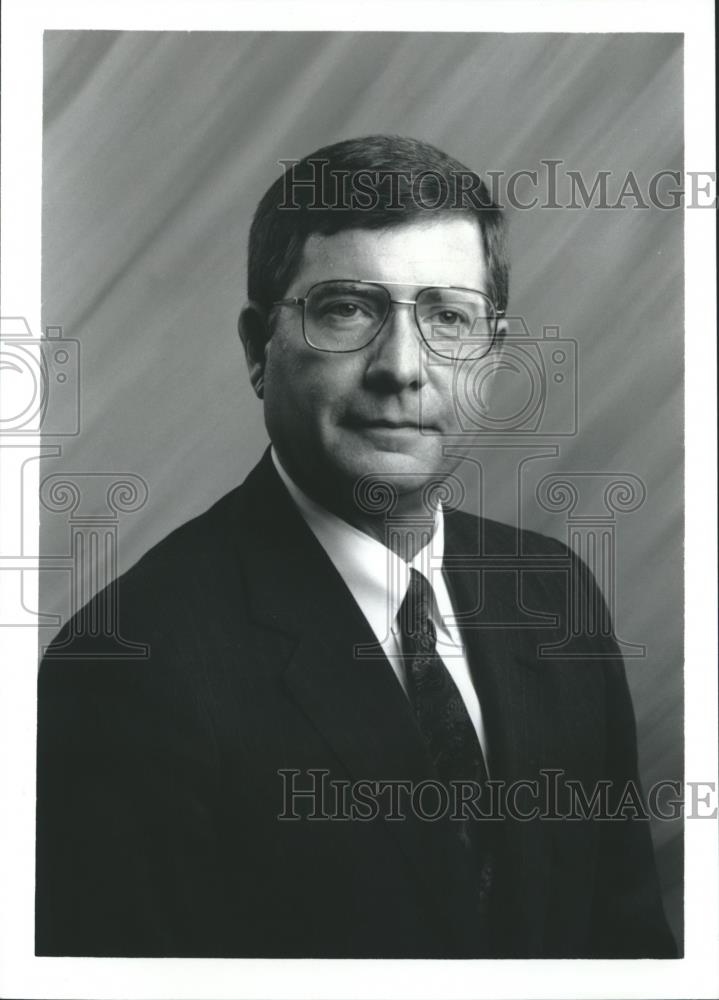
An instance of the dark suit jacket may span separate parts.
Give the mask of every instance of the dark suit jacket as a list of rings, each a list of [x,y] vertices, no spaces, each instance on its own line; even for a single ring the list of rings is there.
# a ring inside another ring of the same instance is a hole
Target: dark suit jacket
[[[157,545],[60,632],[42,663],[39,677],[36,950],[45,955],[365,957],[515,957],[673,956],[675,948],[663,914],[647,821],[507,819],[485,823],[496,850],[488,920],[477,924],[476,886],[457,851],[448,847],[446,824],[408,817],[400,821],[277,820],[283,806],[282,770],[325,769],[333,779],[426,779],[432,771],[408,702],[385,658],[359,659],[354,647],[376,641],[349,591],[290,500],[267,454],[243,484]],[[583,599],[600,604],[591,575],[557,541],[457,512],[447,512],[445,571],[462,626],[487,731],[493,780],[531,780],[552,767],[590,790],[602,778],[618,789],[637,777],[635,723],[621,660],[611,636],[579,635],[574,658],[539,657],[538,647],[561,641],[566,628],[572,561]],[[107,646],[89,633],[118,600],[122,638],[149,645],[149,656],[107,656]]]

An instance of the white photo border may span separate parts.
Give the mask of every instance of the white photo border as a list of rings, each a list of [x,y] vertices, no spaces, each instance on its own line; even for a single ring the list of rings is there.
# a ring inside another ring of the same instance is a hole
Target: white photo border
[[[34,957],[34,835],[37,636],[32,628],[0,628],[0,789],[4,818],[0,828],[0,995],[19,997],[267,998],[274,997],[352,998],[369,996],[435,998],[716,997],[719,993],[719,858],[716,819],[688,820],[685,827],[685,958],[673,961],[634,960],[418,961],[95,959]],[[49,29],[284,31],[385,30],[507,32],[681,32],[685,43],[685,171],[715,171],[713,7],[708,0],[648,3],[643,0],[503,0],[457,0],[348,4],[286,0],[195,0],[107,0],[103,3],[6,0],[3,10],[2,113],[2,316],[25,316],[32,331],[40,331],[40,239],[42,128],[42,35]],[[685,780],[711,782],[717,787],[716,380],[716,276],[715,211],[688,209],[685,213],[685,321],[686,337]],[[39,461],[31,461],[25,471],[25,507],[19,511],[18,462],[3,448],[0,492],[6,524],[23,524],[25,553],[36,553],[39,516],[36,501]],[[10,542],[0,534],[1,552],[13,551]],[[9,583],[0,572],[0,597]],[[39,438],[25,441],[39,453]]]

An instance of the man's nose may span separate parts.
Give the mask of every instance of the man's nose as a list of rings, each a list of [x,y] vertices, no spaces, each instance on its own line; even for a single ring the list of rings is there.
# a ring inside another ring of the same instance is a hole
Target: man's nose
[[[366,370],[366,377],[372,388],[396,392],[405,389],[419,390],[426,380],[426,353],[421,335],[415,320],[413,304],[393,302],[383,327],[369,347],[370,357]]]

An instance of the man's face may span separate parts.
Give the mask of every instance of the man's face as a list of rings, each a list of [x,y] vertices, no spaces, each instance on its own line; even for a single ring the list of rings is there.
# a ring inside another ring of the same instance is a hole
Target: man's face
[[[429,353],[421,338],[411,305],[393,304],[381,332],[365,348],[348,353],[325,353],[308,346],[302,335],[302,308],[293,305],[277,307],[274,331],[266,346],[264,360],[264,397],[266,428],[283,464],[305,492],[331,507],[348,500],[358,479],[370,473],[390,483],[403,495],[453,470],[459,459],[443,454],[444,437],[460,431],[452,395],[458,364]],[[487,291],[488,278],[478,223],[467,217],[437,217],[382,230],[347,230],[331,236],[312,235],[306,243],[299,271],[282,298],[303,297],[313,284],[337,277],[387,283],[393,299],[413,299],[422,286],[449,285]]]

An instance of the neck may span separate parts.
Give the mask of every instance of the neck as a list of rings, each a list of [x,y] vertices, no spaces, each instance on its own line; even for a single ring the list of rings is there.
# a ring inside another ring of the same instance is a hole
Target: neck
[[[437,509],[428,510],[421,491],[392,496],[390,503],[380,511],[376,513],[360,509],[355,503],[333,506],[327,503],[322,504],[344,520],[388,547],[398,556],[407,562],[411,562],[417,552],[428,544],[435,533]],[[376,500],[387,495],[387,484],[376,484]]]
[[[275,449],[275,456],[284,472],[307,497],[328,511],[387,547],[406,562],[411,562],[418,551],[428,544],[435,532],[437,521],[437,507],[428,505],[426,483],[422,483],[421,488],[400,493],[393,485],[380,479],[368,482],[362,493],[358,496],[353,489],[338,487],[336,483],[327,481],[320,476],[308,476],[284,462]]]

